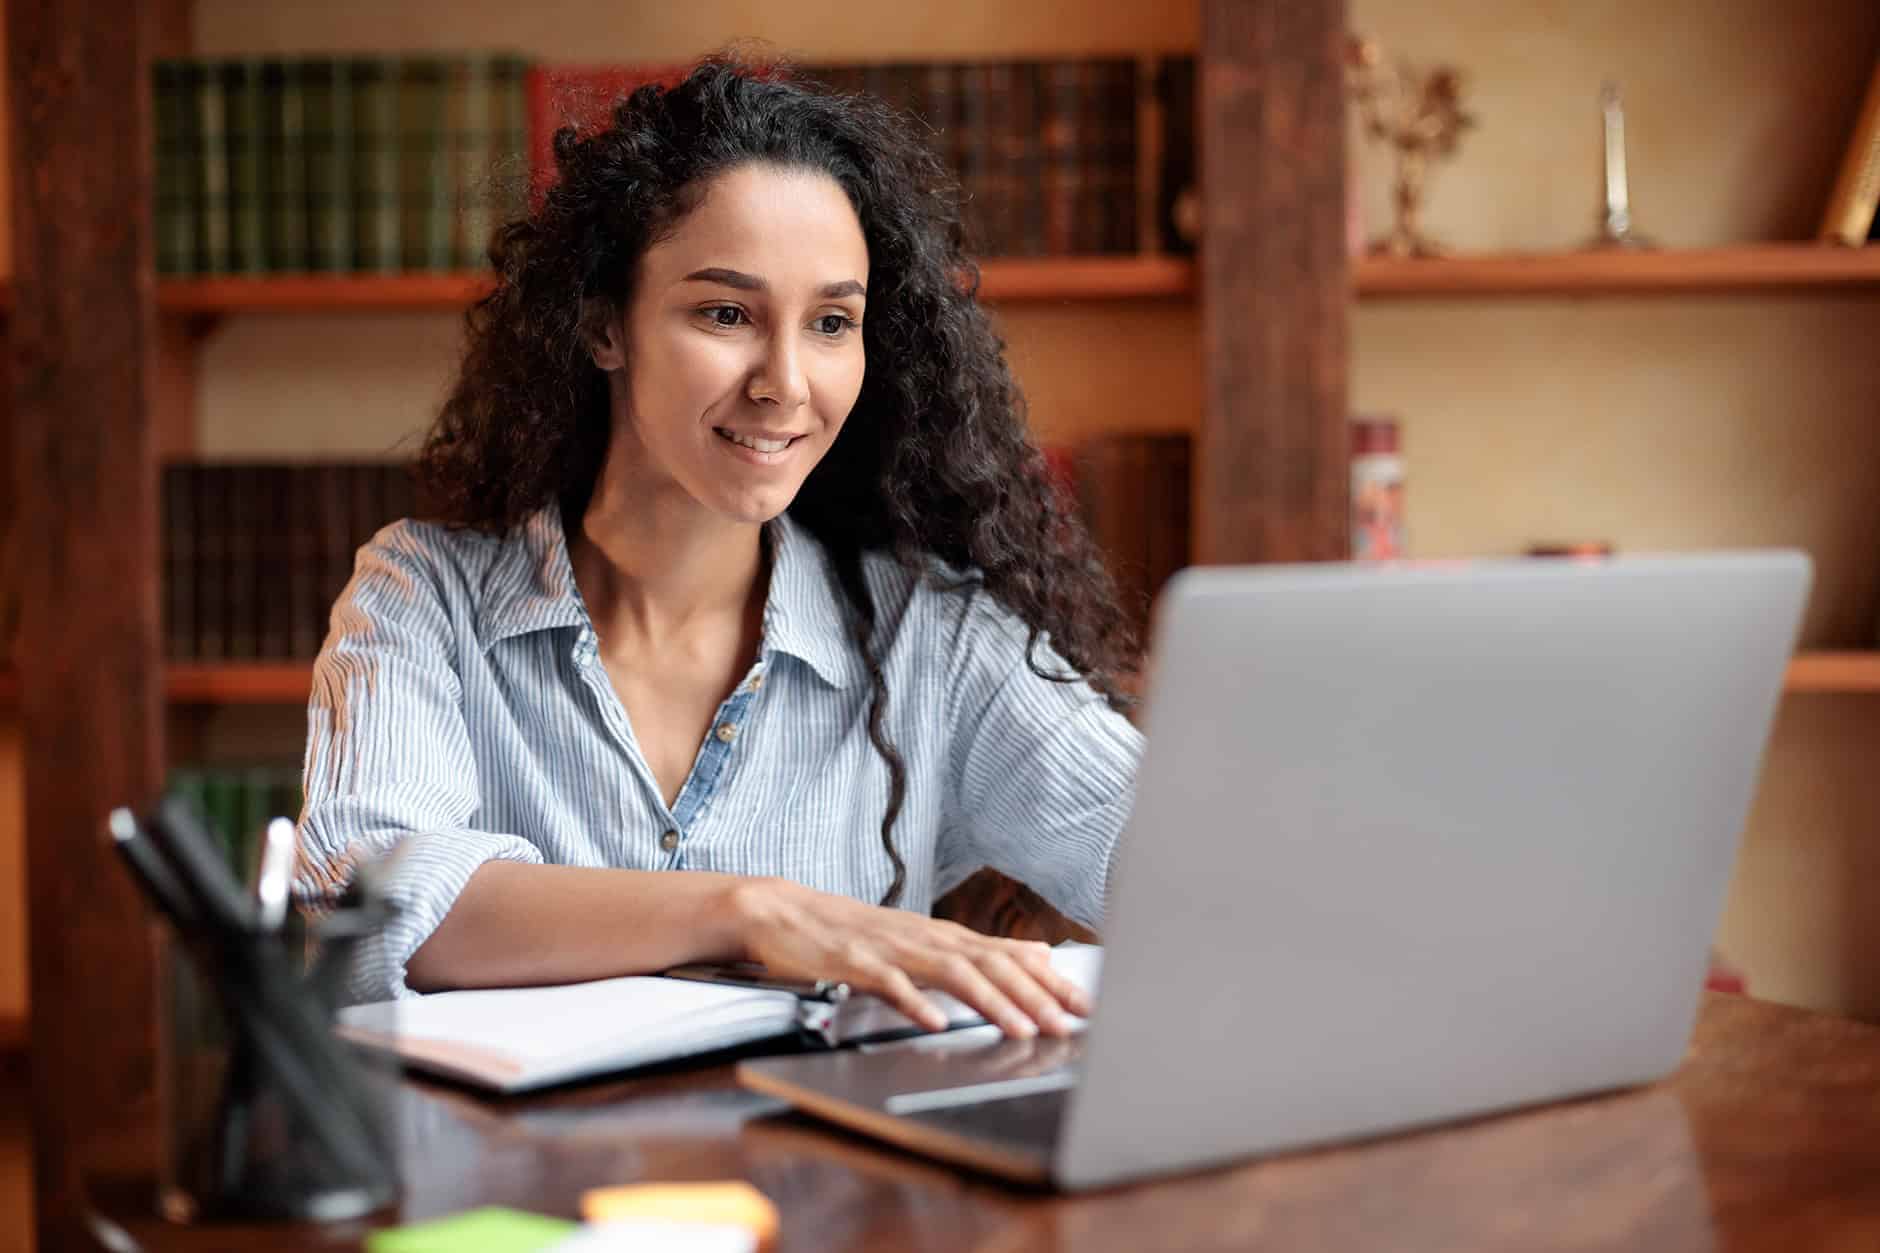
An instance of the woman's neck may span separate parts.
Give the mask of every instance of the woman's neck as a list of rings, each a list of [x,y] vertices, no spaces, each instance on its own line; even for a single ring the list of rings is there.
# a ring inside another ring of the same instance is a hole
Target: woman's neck
[[[571,567],[597,632],[605,644],[616,648],[630,641],[656,647],[683,640],[697,625],[727,617],[761,616],[764,589],[761,528],[709,514],[688,500],[661,502],[662,492],[627,492],[604,475],[569,541]]]

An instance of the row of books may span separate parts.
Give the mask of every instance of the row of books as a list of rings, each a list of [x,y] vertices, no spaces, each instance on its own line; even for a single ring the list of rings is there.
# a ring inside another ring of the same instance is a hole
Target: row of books
[[[302,803],[302,776],[299,764],[283,765],[197,766],[171,769],[166,790],[188,802],[198,813],[237,873],[246,881],[258,855],[259,841],[269,821],[278,816],[298,821]]]
[[[445,271],[480,267],[495,223],[520,213],[527,197],[525,60],[504,54],[446,57],[258,58],[161,60],[153,68],[155,131],[154,227],[158,271],[165,274]]]
[[[163,60],[154,65],[155,160],[154,217],[158,271],[170,275],[444,272],[481,268],[494,227],[524,211],[528,192],[552,179],[551,136],[564,124],[589,129],[605,124],[617,98],[644,82],[673,82],[684,70],[670,66],[575,67],[533,64],[518,56],[493,53],[461,56],[269,57]],[[963,187],[969,246],[982,257],[1191,251],[1193,242],[1176,225],[1175,204],[1194,183],[1194,60],[1190,57],[851,64],[807,66],[796,73],[843,92],[866,91],[921,119]]]
[[[424,513],[409,466],[395,462],[173,462],[164,466],[161,497],[162,613],[166,657],[173,662],[207,663],[311,660],[326,638],[330,610],[351,575],[356,552],[385,524]],[[1122,433],[1048,451],[1057,486],[1069,494],[1105,556],[1137,626],[1145,626],[1150,602],[1167,578],[1188,561],[1190,439],[1180,434]],[[15,617],[17,580],[0,570],[0,627]],[[11,630],[0,631],[0,666],[7,663]]]
[[[918,119],[962,187],[968,247],[981,257],[1192,252],[1193,234],[1178,224],[1176,206],[1195,187],[1195,58],[1191,55],[823,64],[796,67],[795,76],[845,94],[867,93]],[[533,66],[529,78],[531,164],[538,192],[552,179],[552,136],[565,125],[587,133],[607,124],[615,101],[645,83],[673,84],[685,68],[667,65],[583,67]]]
[[[355,553],[384,524],[419,513],[416,487],[407,466],[400,463],[216,463],[167,463],[162,480],[163,617],[166,654],[171,661],[214,662],[312,659],[325,640],[330,610],[351,575]]]

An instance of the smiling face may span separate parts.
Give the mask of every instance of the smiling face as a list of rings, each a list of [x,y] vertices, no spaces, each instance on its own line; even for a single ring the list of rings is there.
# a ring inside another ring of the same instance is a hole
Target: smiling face
[[[615,456],[629,456],[636,464],[636,477],[666,506],[700,509],[738,523],[759,524],[782,513],[838,435],[863,383],[865,360],[861,328],[869,266],[862,228],[841,186],[821,173],[751,164],[723,173],[669,237],[649,248],[641,260],[634,298],[594,357],[611,376]]]

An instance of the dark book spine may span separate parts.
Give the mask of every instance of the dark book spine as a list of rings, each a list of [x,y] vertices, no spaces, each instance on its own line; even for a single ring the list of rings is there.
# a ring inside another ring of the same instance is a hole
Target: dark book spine
[[[228,467],[218,464],[197,464],[193,471],[196,502],[195,632],[194,658],[205,663],[226,660],[225,632],[227,512]]]
[[[399,147],[397,101],[399,65],[397,59],[357,59],[351,63],[353,95],[353,224],[355,268],[362,273],[395,272],[400,264]]]
[[[225,620],[223,630],[227,658],[236,661],[251,661],[257,656],[257,605],[256,601],[258,496],[256,480],[257,468],[246,463],[227,466],[228,500],[223,572]]]
[[[489,58],[472,53],[454,63],[450,100],[450,138],[453,146],[452,179],[455,216],[452,266],[459,270],[480,270],[488,265],[487,253],[492,231],[490,215],[492,137],[491,133],[491,80]]]
[[[990,90],[986,62],[970,62],[953,67],[957,95],[955,128],[957,132],[950,146],[955,155],[956,171],[961,190],[967,252],[982,256],[1000,255],[1004,246],[999,236],[1001,211],[998,196]]]
[[[444,121],[448,78],[446,62],[432,57],[409,57],[401,63],[397,90],[398,212],[400,227],[400,268],[408,272],[442,271],[450,267],[450,226]]]
[[[317,652],[323,637],[322,622],[326,606],[319,602],[321,584],[320,523],[317,483],[319,467],[301,464],[286,468],[288,558],[287,581],[288,631],[287,657],[310,660]]]
[[[1045,76],[1041,62],[1025,61],[1014,64],[1010,124],[1006,127],[1007,159],[1012,177],[1014,254],[1025,256],[1037,256],[1046,253],[1045,236],[1044,141],[1043,137]]]
[[[201,154],[199,200],[199,231],[198,254],[203,273],[222,274],[229,272],[231,260],[230,160],[227,116],[231,79],[239,69],[225,62],[202,64],[198,99],[199,139]]]
[[[491,60],[490,75],[492,92],[491,163],[493,186],[493,214],[499,226],[523,216],[528,211],[528,104],[527,85],[530,66],[524,58],[499,55]]]
[[[194,485],[192,481],[192,466],[184,461],[164,464],[162,476],[163,552],[163,596],[165,655],[171,661],[190,661],[194,646],[195,620]]]
[[[272,272],[302,273],[309,269],[306,125],[306,103],[302,63],[296,60],[270,60],[263,63],[266,197],[265,227],[267,267]]]
[[[1099,63],[1097,75],[1100,123],[1092,132],[1098,138],[1093,155],[1093,198],[1096,208],[1095,219],[1102,224],[1095,251],[1110,253],[1134,253],[1137,249],[1137,213],[1138,110],[1137,65],[1133,59],[1111,59]]]
[[[384,509],[381,468],[375,464],[361,463],[347,467],[347,485],[349,493],[348,546],[354,562],[358,551],[365,546],[384,523]]]
[[[259,529],[256,548],[257,656],[267,660],[284,660],[292,655],[290,597],[291,566],[289,497],[292,468],[284,465],[274,464],[256,467]]]
[[[349,467],[337,463],[318,466],[321,572],[318,601],[320,608],[319,634],[323,644],[331,628],[331,612],[351,576],[353,555],[349,522],[350,485],[348,481]]]
[[[1158,111],[1162,126],[1160,149],[1160,172],[1157,201],[1160,236],[1164,250],[1173,253],[1191,253],[1196,249],[1196,224],[1191,217],[1197,181],[1196,122],[1196,64],[1192,55],[1165,58],[1159,70]]]
[[[1084,99],[1087,93],[1087,62],[1061,60],[1047,62],[1041,67],[1044,87],[1042,135],[1042,175],[1044,218],[1044,252],[1055,257],[1078,253],[1084,234],[1080,218],[1084,203],[1083,185],[1085,170],[1081,157],[1085,116]]]
[[[944,62],[931,62],[915,67],[919,83],[918,110],[930,131],[933,146],[951,173],[958,178],[961,165],[961,66]]]
[[[260,274],[267,268],[268,256],[265,202],[268,156],[265,135],[265,88],[262,61],[251,58],[230,63],[225,81],[228,85],[228,124],[230,235],[230,267],[235,273]]]
[[[305,209],[308,237],[308,268],[318,273],[345,273],[354,269],[353,136],[350,62],[340,58],[305,61],[301,70],[304,101]]]

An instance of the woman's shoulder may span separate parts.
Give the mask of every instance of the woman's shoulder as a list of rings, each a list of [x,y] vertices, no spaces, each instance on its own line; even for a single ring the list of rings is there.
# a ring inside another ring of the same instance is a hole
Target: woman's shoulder
[[[531,520],[503,535],[409,517],[393,522],[377,531],[359,551],[355,563],[355,583],[397,585],[408,594],[420,590],[410,585],[421,580],[437,598],[448,603],[476,597],[492,577],[507,566],[527,564],[531,550],[541,545],[530,537],[537,524]]]

